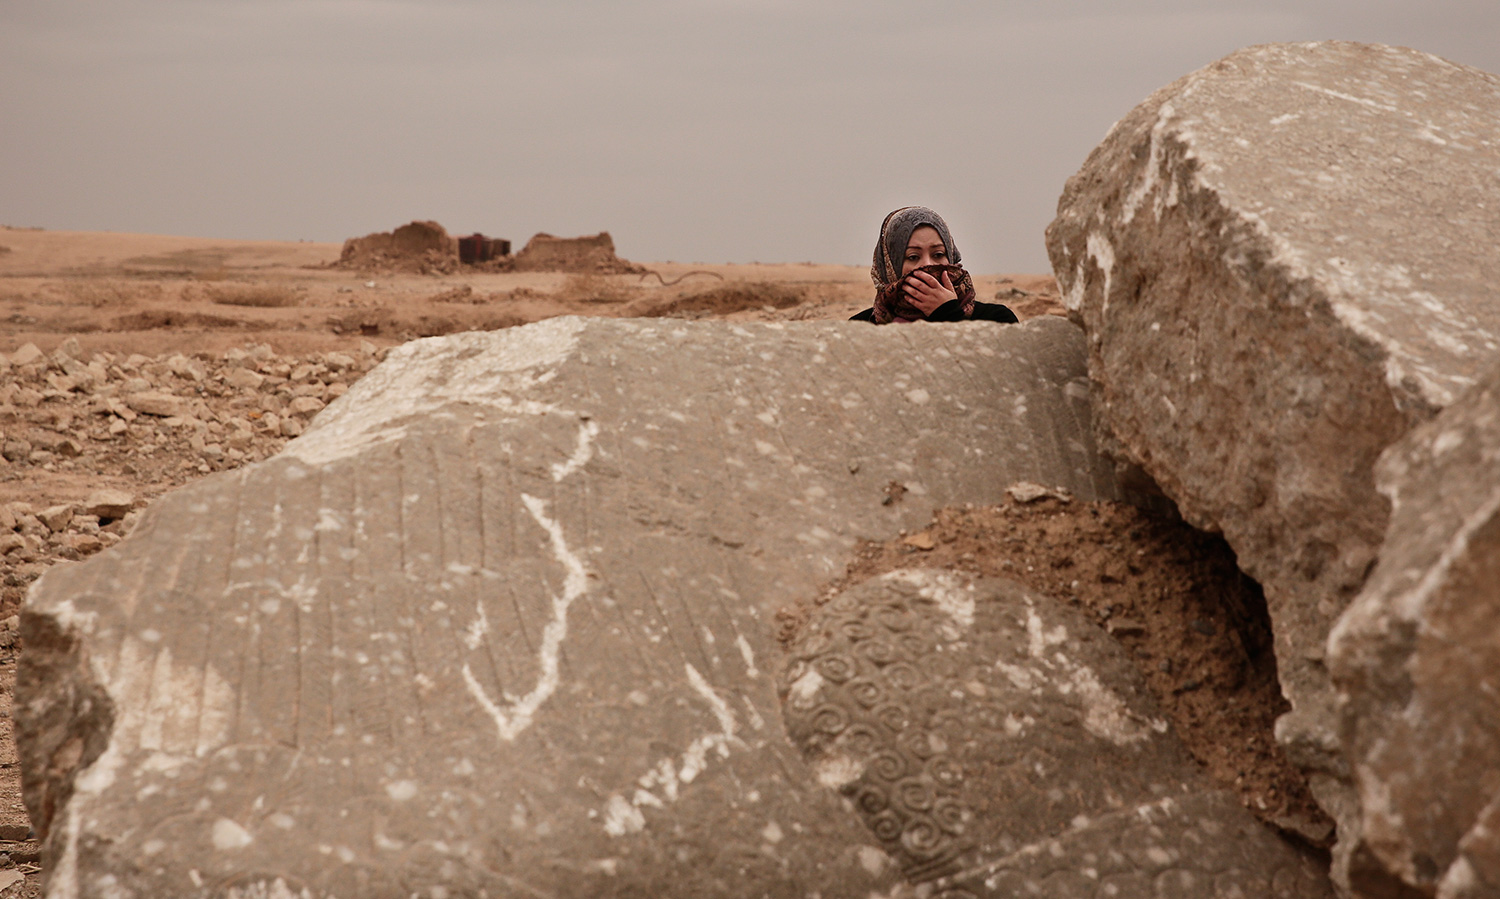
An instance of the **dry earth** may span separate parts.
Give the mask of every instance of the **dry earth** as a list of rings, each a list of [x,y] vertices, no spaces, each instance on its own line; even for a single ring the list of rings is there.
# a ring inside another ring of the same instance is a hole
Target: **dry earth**
[[[863,267],[809,264],[650,264],[647,274],[596,275],[472,270],[436,275],[338,269],[339,244],[231,241],[109,233],[54,232],[0,227],[0,572],[0,898],[37,895],[41,860],[24,811],[9,712],[17,655],[15,616],[28,585],[50,565],[83,559],[122,539],[140,508],[167,490],[206,474],[267,458],[400,341],[458,331],[507,327],[562,314],[775,320],[842,319],[868,305],[870,283]],[[1282,707],[1259,588],[1240,576],[1224,543],[1122,505],[1073,503],[1047,497],[993,508],[942,510],[928,529],[856,553],[842,584],[900,566],[948,567],[1011,576],[1079,605],[1124,642],[1196,757],[1262,819],[1307,835],[1328,827],[1275,746],[1270,727]],[[975,277],[980,299],[1007,303],[1023,318],[1061,312],[1051,276],[989,275]],[[816,596],[783,614],[788,633]]]

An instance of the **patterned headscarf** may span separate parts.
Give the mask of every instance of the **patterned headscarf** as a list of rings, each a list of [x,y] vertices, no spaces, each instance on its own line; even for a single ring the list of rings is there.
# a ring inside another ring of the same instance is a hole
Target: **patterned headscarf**
[[[871,275],[877,290],[874,306],[874,320],[878,325],[895,321],[910,321],[923,319],[922,314],[907,304],[903,287],[902,269],[906,251],[912,232],[922,226],[934,227],[944,244],[949,264],[944,266],[926,266],[921,269],[941,279],[941,273],[946,270],[961,303],[964,318],[971,318],[974,308],[975,292],[971,276],[960,267],[961,257],[945,221],[933,210],[920,206],[910,206],[895,210],[884,219],[872,262]]]

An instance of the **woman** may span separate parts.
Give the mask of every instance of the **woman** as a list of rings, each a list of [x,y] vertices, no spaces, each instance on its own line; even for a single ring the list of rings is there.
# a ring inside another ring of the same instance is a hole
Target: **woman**
[[[874,305],[850,318],[880,324],[919,321],[941,322],[973,319],[1014,323],[1019,319],[1005,305],[976,302],[972,278],[960,265],[961,258],[945,222],[936,212],[920,205],[897,209],[885,218],[874,254],[871,274],[877,289]]]

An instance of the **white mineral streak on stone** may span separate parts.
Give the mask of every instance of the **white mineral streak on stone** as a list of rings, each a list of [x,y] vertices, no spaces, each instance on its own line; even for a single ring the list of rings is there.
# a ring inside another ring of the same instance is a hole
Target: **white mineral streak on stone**
[[[1331,89],[1326,87],[1299,81],[1293,81],[1292,84],[1305,89],[1381,111],[1394,113],[1399,112],[1397,108],[1371,100]]]
[[[729,743],[734,740],[737,723],[732,711],[726,703],[691,664],[685,664],[685,670],[691,685],[710,705],[720,728],[720,733],[704,735],[694,740],[683,755],[678,776],[684,784],[691,783],[706,766],[708,753],[715,750],[722,758],[729,755]]]
[[[249,884],[233,886],[227,889],[224,894],[224,899],[326,899],[333,899],[321,893],[315,894],[305,887],[299,891],[293,891],[282,878],[278,878],[273,881],[260,881]]]
[[[418,785],[410,780],[398,780],[387,784],[385,788],[387,795],[394,801],[403,802],[415,798],[419,791]]]
[[[811,703],[821,689],[824,683],[824,678],[815,668],[809,668],[789,687],[789,697],[796,705],[804,707]]]
[[[212,827],[211,834],[213,845],[220,850],[232,850],[244,848],[254,842],[254,837],[241,825],[227,818],[221,818],[215,821]]]
[[[1075,693],[1083,704],[1084,728],[1095,736],[1123,746],[1149,738],[1150,731],[1164,732],[1159,722],[1142,720],[1131,712],[1127,704],[1117,694],[1102,683],[1092,669],[1059,652],[1048,657],[1049,650],[1066,642],[1069,634],[1064,626],[1059,625],[1049,631],[1032,604],[1028,601],[1027,621],[1028,651],[1031,656],[1051,668],[1060,666],[1069,679],[1060,686],[1064,693]],[[1001,665],[1002,669],[1016,686],[1026,690],[1031,675],[1018,667]]]
[[[281,454],[319,465],[354,454],[372,444],[396,440],[405,434],[404,422],[454,403],[491,406],[508,413],[537,415],[554,410],[547,404],[514,400],[528,390],[555,377],[554,367],[571,357],[587,320],[577,317],[560,317],[502,331],[464,333],[413,341],[392,350],[386,359],[320,414],[306,433],[286,445]]]
[[[645,828],[645,818],[637,808],[618,794],[612,794],[607,802],[604,817],[604,830],[611,836],[617,837],[639,832]]]
[[[552,466],[553,481],[560,481],[579,469],[591,459],[593,454],[593,439],[599,432],[598,424],[591,419],[580,424],[576,447],[571,457],[564,463],[557,463]]]
[[[743,634],[738,634],[735,641],[746,666],[746,672],[748,676],[754,678],[760,676],[756,666],[753,650]]]
[[[836,790],[856,780],[863,774],[864,768],[862,764],[847,756],[839,755],[837,756],[826,756],[814,762],[814,770],[816,778],[821,785],[827,788]]]
[[[1071,680],[1085,706],[1084,728],[1097,737],[1109,740],[1117,745],[1127,745],[1147,739],[1150,735],[1146,723],[1134,716],[1121,698],[1113,691],[1103,685],[1092,670],[1086,666],[1078,666],[1071,671]]]
[[[1125,199],[1120,219],[1122,224],[1130,224],[1144,199],[1159,185],[1163,153],[1162,145],[1164,132],[1170,119],[1174,116],[1175,112],[1170,103],[1164,103],[1159,111],[1157,121],[1151,132],[1149,154],[1142,174]],[[1160,220],[1160,207],[1157,211],[1157,219]]]
[[[562,593],[552,598],[552,618],[544,628],[538,656],[538,678],[532,690],[503,709],[490,698],[473,673],[468,662],[463,666],[462,673],[469,692],[495,722],[500,740],[509,742],[530,726],[537,710],[555,691],[558,686],[560,647],[567,634],[567,618],[569,607],[587,592],[587,572],[581,559],[570,550],[560,524],[548,516],[545,502],[523,492],[522,501],[535,521],[548,533],[554,554],[566,573]]]
[[[476,604],[476,618],[462,634],[462,638],[466,646],[471,650],[477,650],[490,631],[490,627],[483,603],[479,600]]]
[[[889,573],[886,578],[911,585],[918,590],[918,595],[933,602],[941,612],[949,616],[956,628],[944,628],[944,636],[951,640],[958,639],[962,632],[972,627],[975,613],[974,584],[950,572],[927,569],[904,569]]]
[[[690,663],[685,663],[684,670],[690,685],[709,705],[720,729],[719,733],[707,734],[694,740],[683,753],[680,761],[669,758],[663,759],[651,770],[637,779],[638,789],[628,804],[635,810],[642,806],[663,807],[664,803],[651,790],[660,787],[668,803],[678,798],[681,785],[689,784],[706,768],[709,752],[715,752],[722,758],[728,756],[731,743],[739,742],[736,736],[737,721],[730,706]],[[609,817],[607,813],[605,827],[609,831]]]
[[[1065,626],[1059,625],[1050,632],[1046,631],[1043,622],[1028,599],[1027,631],[1028,635],[1028,652],[1034,658],[1050,666],[1046,658],[1046,652],[1049,647],[1059,645],[1067,640],[1067,632]]]
[[[1094,231],[1089,234],[1087,241],[1087,255],[1100,269],[1104,278],[1101,311],[1101,315],[1107,312],[1111,297],[1112,281],[1116,260],[1112,244],[1101,232]]]

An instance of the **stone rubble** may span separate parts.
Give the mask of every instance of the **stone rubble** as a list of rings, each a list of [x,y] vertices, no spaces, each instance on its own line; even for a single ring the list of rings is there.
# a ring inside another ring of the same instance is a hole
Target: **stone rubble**
[[[71,338],[50,354],[29,343],[0,358],[0,481],[23,480],[37,473],[146,481],[154,485],[140,496],[108,486],[92,491],[82,501],[38,507],[23,500],[0,504],[0,561],[6,568],[5,587],[22,588],[55,561],[82,559],[118,542],[133,526],[138,509],[165,490],[203,475],[266,459],[303,431],[309,420],[383,358],[384,351],[365,341],[355,353],[333,352],[282,356],[263,344],[216,355],[87,353]]]

